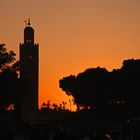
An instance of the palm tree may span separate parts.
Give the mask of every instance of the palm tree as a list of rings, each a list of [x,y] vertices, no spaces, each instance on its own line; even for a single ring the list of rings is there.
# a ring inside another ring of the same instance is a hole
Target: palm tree
[[[61,110],[62,110],[62,104],[60,102],[58,109]]]
[[[43,109],[47,108],[47,105],[44,101],[41,106],[41,109]]]
[[[53,103],[52,106],[54,111],[57,111],[58,109],[58,105],[55,103]]]
[[[71,100],[69,98],[70,108],[70,112],[71,110]]]
[[[51,106],[50,100],[49,99],[46,105],[48,110],[50,110],[50,106]]]
[[[63,105],[62,108],[64,111],[66,108],[66,104],[68,103],[63,101],[62,104]]]

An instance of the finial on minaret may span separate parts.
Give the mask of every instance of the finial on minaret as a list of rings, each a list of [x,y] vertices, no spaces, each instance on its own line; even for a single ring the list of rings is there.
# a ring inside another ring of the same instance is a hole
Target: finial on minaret
[[[30,18],[28,18],[28,26],[30,26],[31,25],[30,20]]]
[[[30,20],[30,18],[27,19],[29,20],[25,20],[25,25],[26,27],[31,25]]]

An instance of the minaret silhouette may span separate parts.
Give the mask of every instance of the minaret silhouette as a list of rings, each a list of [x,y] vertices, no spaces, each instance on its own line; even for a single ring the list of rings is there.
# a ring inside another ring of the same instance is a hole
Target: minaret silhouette
[[[38,109],[38,65],[39,49],[39,45],[34,43],[34,30],[31,26],[29,18],[27,23],[26,21],[26,26],[24,30],[24,43],[20,44],[20,78],[24,80],[27,80],[28,84],[28,91],[27,95],[24,100],[23,98],[22,109],[22,117],[25,119],[33,119],[33,118],[36,113]]]

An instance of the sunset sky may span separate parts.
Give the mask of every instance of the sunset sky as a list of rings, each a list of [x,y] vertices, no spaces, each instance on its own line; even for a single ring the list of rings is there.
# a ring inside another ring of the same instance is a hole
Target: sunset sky
[[[24,21],[30,18],[32,27],[35,29],[35,42],[39,44],[39,79],[39,104],[48,100],[59,103],[63,101],[68,101],[69,97],[59,88],[59,79],[60,79],[71,74],[77,74],[85,70],[85,69],[100,66],[105,67],[109,70],[116,68],[120,68],[124,59],[135,58],[135,59],[140,58],[140,0],[0,0],[0,43],[5,43],[8,50],[13,50],[17,55],[17,59],[19,59],[19,43],[23,43],[23,31],[25,27]]]

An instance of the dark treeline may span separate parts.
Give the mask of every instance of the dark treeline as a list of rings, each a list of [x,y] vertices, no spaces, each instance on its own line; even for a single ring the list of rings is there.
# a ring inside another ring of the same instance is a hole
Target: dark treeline
[[[63,102],[59,104],[55,103],[51,103],[51,102],[49,99],[46,104],[45,101],[43,104],[42,102],[41,109],[41,110],[48,111],[70,111],[66,108],[67,102],[63,101]]]
[[[85,109],[92,110],[98,114],[100,115],[102,114],[106,114],[110,115],[114,113],[123,116],[123,115],[131,117],[139,116],[140,114],[140,110],[139,108],[140,104],[139,100],[140,90],[140,59],[135,60],[133,59],[123,61],[123,66],[119,69],[115,69],[110,72],[107,69],[98,67],[96,68],[87,69],[87,70],[81,73],[79,73],[76,77],[75,75],[71,75],[67,77],[65,77],[59,81],[60,85],[60,89],[61,87],[63,91],[65,91],[67,95],[72,95],[73,97],[78,110]]]
[[[16,61],[15,56],[17,55],[12,51],[7,51],[7,50],[4,44],[0,44],[0,116],[2,116],[5,112],[7,110],[14,109],[14,116],[15,120],[17,120],[19,119],[21,114],[20,109],[21,109],[22,99],[25,95],[27,92],[26,86],[26,82],[20,79],[18,75],[19,68],[20,66],[19,61]],[[25,90],[26,88],[26,92]]]
[[[24,81],[19,78],[19,74],[20,64],[15,58],[15,54],[13,51],[9,51],[5,48],[4,44],[0,44],[0,139],[4,139],[15,140],[19,139],[38,140],[83,140],[117,140],[122,139],[127,140],[132,137],[140,138],[140,131],[138,131],[140,127],[139,119],[135,118],[140,116],[140,110],[139,108],[140,104],[139,100],[140,88],[140,60],[136,60],[132,59],[124,61],[122,67],[118,69],[113,70],[110,72],[104,68],[100,68],[100,67],[88,69],[83,72],[78,74],[77,76],[71,75],[60,80],[60,88],[65,91],[67,95],[73,96],[74,100],[69,100],[69,103],[63,102],[58,105],[55,103],[51,103],[49,99],[47,103],[43,103],[40,110],[38,112],[36,120],[31,120],[27,122],[21,121],[22,115],[22,103],[26,95],[30,94],[29,89],[28,81]],[[71,112],[71,106],[74,102],[77,106],[77,112]],[[14,107],[12,111],[9,111],[10,107]],[[70,109],[68,110],[66,106],[67,104]],[[10,118],[11,113],[12,117]]]

